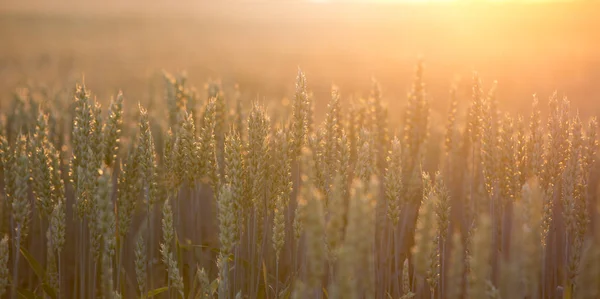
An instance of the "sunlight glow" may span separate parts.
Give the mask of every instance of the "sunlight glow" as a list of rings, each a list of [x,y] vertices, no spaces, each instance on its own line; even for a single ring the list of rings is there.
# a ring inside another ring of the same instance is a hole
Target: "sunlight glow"
[[[350,3],[373,4],[425,4],[448,3],[474,4],[481,3],[551,3],[570,2],[574,0],[305,0],[312,3],[322,4],[343,3]]]

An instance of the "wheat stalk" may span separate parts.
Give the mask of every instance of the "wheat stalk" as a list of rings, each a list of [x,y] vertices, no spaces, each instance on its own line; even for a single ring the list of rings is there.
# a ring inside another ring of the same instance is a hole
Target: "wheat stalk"
[[[9,272],[8,268],[9,252],[8,235],[4,235],[0,243],[0,297],[4,294],[6,289],[9,284]]]

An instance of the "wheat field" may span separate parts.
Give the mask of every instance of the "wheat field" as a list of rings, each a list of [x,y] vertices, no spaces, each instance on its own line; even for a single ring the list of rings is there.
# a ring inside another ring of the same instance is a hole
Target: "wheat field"
[[[577,32],[579,24],[564,29],[524,29],[522,47],[505,61],[479,65],[491,74],[470,71],[461,79],[452,78],[450,59],[483,61],[494,56],[482,45],[473,56],[461,49],[439,50],[436,43],[422,44],[427,28],[404,36],[429,51],[424,58],[401,58],[412,67],[399,71],[407,86],[389,86],[396,80],[391,65],[392,50],[373,51],[359,42],[343,44],[358,52],[336,56],[324,44],[328,36],[303,37],[301,30],[285,22],[284,29],[295,28],[285,45],[285,32],[251,33],[282,21],[273,14],[264,24],[247,15],[211,20],[227,28],[203,27],[195,32],[223,54],[209,48],[206,58],[183,49],[192,31],[170,29],[204,23],[170,20],[172,28],[129,19],[71,21],[45,16],[5,16],[0,12],[0,36],[8,42],[0,54],[0,298],[177,298],[462,299],[600,299],[600,169],[595,78],[593,29]],[[559,45],[526,64],[537,48],[523,40],[546,31],[572,39],[570,45]],[[197,78],[178,68],[189,61],[225,72],[224,79]],[[356,21],[359,39],[385,28]],[[228,35],[238,24],[249,25],[246,33],[260,41],[241,41],[243,34]],[[499,36],[494,46],[510,52],[511,39]],[[307,46],[298,56],[274,53],[297,48],[295,43]],[[552,89],[563,87],[577,95],[573,100]],[[545,64],[542,70],[517,72],[517,68]],[[417,15],[408,24],[424,23],[430,16]],[[487,32],[473,38],[471,46],[489,38]],[[127,33],[116,33],[104,27],[112,23]],[[336,35],[347,31],[319,24]],[[460,20],[435,16],[441,24]],[[247,56],[231,55],[241,45]],[[541,92],[530,96],[529,82]],[[315,14],[317,20],[334,8]],[[339,27],[355,24],[345,18]],[[389,38],[390,31],[371,41]],[[78,32],[94,33],[86,40]],[[160,42],[172,45],[174,49],[161,48]],[[157,70],[161,63],[173,71]],[[141,70],[149,62],[150,75]],[[498,74],[504,81],[489,80]],[[156,50],[140,50],[154,44]]]
[[[163,74],[167,127],[153,126],[147,110],[141,104],[136,108],[137,122],[124,124],[124,94],[118,93],[104,110],[82,83],[71,90],[72,97],[64,101],[38,101],[32,90],[22,89],[15,95],[9,111],[4,113],[1,130],[2,196],[1,290],[11,297],[90,298],[142,297],[199,298],[499,298],[599,298],[600,237],[597,218],[599,211],[590,183],[597,152],[597,119],[582,120],[566,98],[549,97],[547,122],[543,123],[539,107],[545,104],[534,96],[530,116],[513,116],[499,111],[493,84],[487,91],[477,75],[473,77],[471,98],[462,117],[458,116],[459,105],[453,88],[442,141],[430,138],[430,108],[419,62],[408,98],[401,131],[390,134],[386,107],[375,80],[369,97],[343,106],[338,89],[333,86],[325,117],[321,123],[314,121],[314,101],[305,75],[299,69],[291,105],[274,122],[259,101],[247,106],[234,96],[226,95],[218,83],[209,84],[203,94],[186,85],[186,77]],[[423,166],[431,148],[441,147],[437,170],[428,172]]]

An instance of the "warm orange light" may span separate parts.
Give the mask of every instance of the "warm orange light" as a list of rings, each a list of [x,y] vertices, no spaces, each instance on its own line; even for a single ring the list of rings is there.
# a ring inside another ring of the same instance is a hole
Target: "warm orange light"
[[[367,3],[378,4],[425,4],[448,3],[464,4],[491,3],[554,3],[567,2],[571,2],[574,0],[307,0],[308,2],[315,3],[327,4],[340,3],[359,3],[363,4]]]

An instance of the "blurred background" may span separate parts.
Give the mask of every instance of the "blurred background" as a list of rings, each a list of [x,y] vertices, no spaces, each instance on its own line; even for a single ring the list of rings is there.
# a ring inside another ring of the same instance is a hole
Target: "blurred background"
[[[175,74],[186,70],[190,83],[200,88],[211,79],[221,80],[224,86],[238,86],[243,97],[270,102],[293,96],[294,82],[298,66],[306,72],[310,89],[314,92],[318,109],[326,105],[332,83],[338,85],[344,98],[367,96],[373,77],[379,81],[392,115],[400,115],[419,56],[425,60],[425,80],[435,113],[446,114],[450,86],[457,84],[461,100],[469,101],[473,70],[479,73],[486,89],[498,80],[497,93],[501,109],[528,115],[533,93],[537,94],[543,102],[556,90],[560,96],[568,96],[583,118],[600,115],[600,3],[596,1],[509,1],[459,0],[427,1],[423,0],[379,1],[134,1],[30,0],[14,1],[0,0],[0,109],[18,88],[29,84],[61,89],[85,78],[85,82],[102,103],[122,89],[129,103],[145,102],[151,97],[161,97],[162,69]]]

